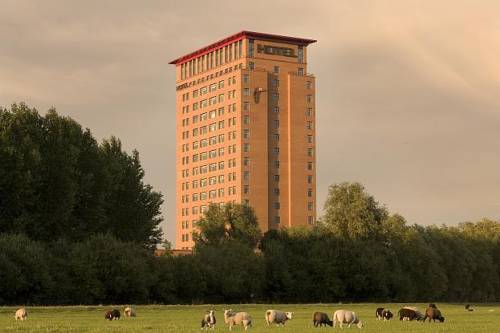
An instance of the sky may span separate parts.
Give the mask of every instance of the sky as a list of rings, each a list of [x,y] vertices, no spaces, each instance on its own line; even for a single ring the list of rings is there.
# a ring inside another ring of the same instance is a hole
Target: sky
[[[145,180],[164,195],[164,231],[168,239],[174,239],[175,196],[175,70],[169,61],[241,30],[247,30],[317,39],[308,49],[308,71],[317,77],[317,156],[318,206],[320,216],[329,185],[346,181],[360,181],[369,193],[392,212],[401,214],[412,224],[454,224],[483,218],[500,219],[500,18],[500,0],[385,1],[352,0],[300,1],[102,1],[46,1],[0,0],[0,107],[23,101],[43,113],[52,106],[62,115],[69,116],[90,129],[99,141],[112,135],[119,137],[127,151],[138,149],[146,175]]]

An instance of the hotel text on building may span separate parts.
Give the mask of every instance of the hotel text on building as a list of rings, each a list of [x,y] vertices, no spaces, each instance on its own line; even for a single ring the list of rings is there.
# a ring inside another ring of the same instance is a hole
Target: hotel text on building
[[[262,231],[284,227],[313,224],[316,217],[315,111],[315,78],[307,70],[307,46],[316,40],[245,31],[242,31],[172,61],[176,68],[176,194],[176,248],[189,248],[193,246],[192,233],[196,227],[196,222],[211,203],[220,204],[231,201],[246,203],[254,208]]]

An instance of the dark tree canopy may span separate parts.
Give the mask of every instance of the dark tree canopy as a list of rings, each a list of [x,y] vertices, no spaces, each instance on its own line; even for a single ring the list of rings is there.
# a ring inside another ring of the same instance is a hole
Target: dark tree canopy
[[[197,223],[199,232],[194,234],[194,238],[196,246],[207,245],[214,245],[226,243],[232,241],[237,241],[242,243],[251,247],[255,247],[260,239],[261,233],[254,210],[250,206],[243,204],[227,203],[223,206],[211,204],[205,214]]]
[[[84,129],[76,122],[70,118],[58,115],[55,109],[50,109],[44,117],[24,104],[13,104],[10,109],[0,109],[0,232],[21,233],[35,240],[45,241],[63,238],[74,241],[83,240],[96,233],[110,233],[120,240],[131,241],[150,247],[160,242],[162,233],[159,225],[162,220],[159,209],[162,202],[162,195],[143,182],[144,173],[139,160],[139,155],[136,150],[130,155],[123,151],[119,140],[113,137],[99,145],[88,129]]]
[[[321,220],[322,224],[335,234],[344,238],[369,238],[373,237],[377,234],[382,223],[388,216],[387,210],[378,204],[373,197],[365,192],[363,186],[358,183],[343,183],[330,186],[324,208],[325,213]]]

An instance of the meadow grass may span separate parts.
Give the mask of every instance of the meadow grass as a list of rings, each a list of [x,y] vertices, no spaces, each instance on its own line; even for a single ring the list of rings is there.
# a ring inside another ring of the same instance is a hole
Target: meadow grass
[[[29,315],[26,321],[15,321],[14,314],[18,307],[0,307],[0,332],[168,332],[172,333],[183,332],[200,332],[200,321],[206,309],[215,309],[218,323],[215,331],[229,332],[223,320],[223,308],[230,308],[236,310],[249,312],[253,318],[253,327],[250,332],[325,332],[340,329],[331,327],[321,328],[314,328],[312,324],[312,314],[316,311],[326,312],[331,317],[336,309],[348,309],[356,312],[365,325],[361,332],[376,332],[380,333],[391,332],[465,332],[469,333],[480,332],[500,332],[500,304],[482,305],[474,305],[474,312],[466,312],[462,304],[437,304],[446,319],[444,323],[401,322],[398,318],[385,322],[376,320],[374,313],[378,306],[389,307],[394,313],[404,304],[306,304],[294,305],[287,304],[213,305],[158,305],[136,306],[137,318],[123,318],[123,306],[88,306],[54,307],[26,307]],[[293,320],[289,321],[285,327],[267,327],[263,316],[267,309],[277,309],[294,312]],[[104,319],[104,311],[113,308],[121,309],[122,319],[110,322]],[[405,304],[418,306],[422,311],[427,304]],[[359,329],[353,325],[348,331],[356,331]],[[232,330],[238,332],[243,331],[241,327],[237,327]]]

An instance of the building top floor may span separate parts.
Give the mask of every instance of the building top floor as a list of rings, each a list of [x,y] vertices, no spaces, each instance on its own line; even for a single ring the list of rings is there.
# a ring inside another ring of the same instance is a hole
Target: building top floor
[[[293,37],[269,34],[247,31],[242,31],[169,62],[177,66],[177,81],[179,82],[224,65],[245,58],[265,59],[275,61],[298,63],[306,64],[307,57],[306,50],[307,45],[316,42],[316,40]]]

